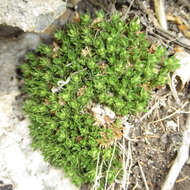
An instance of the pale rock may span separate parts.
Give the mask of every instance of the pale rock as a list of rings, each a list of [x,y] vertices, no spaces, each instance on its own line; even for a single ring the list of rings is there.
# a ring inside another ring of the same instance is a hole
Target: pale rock
[[[0,3],[0,24],[9,25],[7,26],[17,27],[21,29],[26,32],[35,32],[39,33],[44,31],[47,28],[60,16],[66,11],[66,3],[68,2],[61,0],[1,0]]]
[[[17,93],[13,93],[8,95],[1,96],[0,107],[0,114],[1,118],[0,123],[1,128],[0,129],[1,133],[0,140],[0,169],[1,167],[0,176],[0,180],[13,184],[15,190],[34,190],[32,189],[43,190],[51,189],[62,190],[64,187],[64,190],[76,190],[77,188],[71,184],[70,180],[64,176],[63,170],[53,168],[50,164],[44,161],[40,151],[34,151],[31,146],[31,138],[29,135],[29,127],[28,129],[29,122],[27,118],[25,120],[21,121],[16,117],[12,107],[13,102]],[[5,112],[2,111],[5,110]]]
[[[32,141],[30,136],[28,126],[31,124],[25,115],[20,121],[19,115],[23,115],[21,108],[17,104],[17,97],[21,93],[18,88],[18,84],[16,72],[16,67],[20,64],[25,54],[29,50],[36,49],[40,42],[39,35],[27,33],[22,35],[17,39],[13,40],[5,39],[0,41],[0,181],[4,181],[4,184],[12,184],[14,190],[77,190],[78,188],[73,185],[68,178],[65,177],[63,170],[54,168],[48,163],[44,161],[40,151],[34,151],[31,146]],[[4,0],[0,0],[0,8],[3,1]]]

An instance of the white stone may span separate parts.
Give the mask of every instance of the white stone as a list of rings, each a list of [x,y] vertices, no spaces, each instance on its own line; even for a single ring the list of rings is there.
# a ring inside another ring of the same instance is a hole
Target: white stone
[[[1,128],[0,129],[4,131],[0,137],[0,166],[1,170],[0,175],[0,180],[8,181],[14,185],[14,190],[31,190],[35,189],[40,190],[52,189],[61,190],[76,190],[77,188],[73,185],[71,183],[69,179],[65,177],[63,172],[60,168],[59,170],[52,167],[48,163],[43,160],[43,157],[39,151],[33,151],[32,147],[30,146],[31,140],[28,127],[29,123],[28,119],[23,120],[25,121],[20,121],[14,116],[14,112],[12,110],[12,104],[17,93],[12,93],[14,94],[5,95],[0,98],[0,114],[1,118],[0,123]]]
[[[15,106],[16,101],[15,98],[21,93],[18,89],[18,86],[16,78],[16,67],[19,63],[19,61],[29,49],[36,49],[40,41],[39,35],[32,34],[24,34],[16,40],[10,41],[7,39],[0,41],[0,179],[6,184],[12,184],[14,190],[75,190],[79,189],[73,185],[68,178],[65,177],[63,170],[54,168],[48,163],[44,161],[40,151],[34,151],[31,146],[31,138],[29,134],[29,129],[28,127],[30,123],[27,118],[21,121],[20,121],[18,116],[23,114],[19,106]],[[4,0],[0,0],[0,8],[3,1]],[[12,76],[15,80],[9,80]]]
[[[66,1],[60,0],[0,0],[0,24],[4,24],[15,27],[18,27],[24,31],[33,32],[42,32],[56,19],[66,11]]]

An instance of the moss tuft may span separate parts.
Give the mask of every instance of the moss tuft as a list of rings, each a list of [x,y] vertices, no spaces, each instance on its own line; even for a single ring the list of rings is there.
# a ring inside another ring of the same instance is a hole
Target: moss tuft
[[[168,72],[174,71],[178,66],[177,60],[173,57],[168,58],[166,55],[166,49],[162,47],[158,47],[152,51],[144,33],[140,31],[139,19],[134,19],[128,24],[122,21],[116,12],[109,20],[105,19],[103,12],[98,12],[96,19],[92,21],[89,15],[82,15],[79,23],[68,24],[66,30],[60,30],[55,33],[55,40],[51,46],[41,44],[36,53],[31,52],[27,54],[26,63],[21,65],[25,82],[25,92],[29,95],[23,108],[31,120],[30,133],[33,139],[33,148],[41,150],[46,160],[56,167],[61,167],[77,186],[86,183],[92,183],[96,175],[96,165],[99,154],[99,159],[105,161],[102,171],[103,176],[101,184],[105,181],[106,171],[113,153],[114,149],[112,141],[122,138],[122,127],[119,121],[117,120],[110,124],[109,128],[95,122],[96,119],[91,109],[91,105],[97,104],[101,104],[110,108],[119,118],[130,113],[145,112],[148,101],[150,97],[150,92],[153,87],[166,84]],[[121,163],[121,157],[117,148],[116,149],[108,177],[108,184],[112,183],[119,170],[122,176]]]

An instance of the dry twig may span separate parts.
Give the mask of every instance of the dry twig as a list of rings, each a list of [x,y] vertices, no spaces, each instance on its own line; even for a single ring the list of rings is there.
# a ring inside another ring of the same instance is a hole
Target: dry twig
[[[132,0],[130,3],[130,4],[127,11],[126,12],[122,18],[123,20],[127,20],[125,19],[127,18],[131,8],[134,2],[134,0]]]
[[[167,28],[167,22],[165,12],[165,7],[164,3],[165,5],[165,0],[154,0],[154,4],[156,15],[160,24],[161,28],[164,28],[162,29],[167,30],[168,26]]]
[[[151,124],[159,122],[170,118],[177,114],[189,113],[190,112],[185,112],[180,110],[183,109],[188,103],[189,102],[185,102],[182,106],[182,108],[177,110],[171,114],[165,117],[149,123],[151,123]]]
[[[105,183],[104,190],[106,190],[107,186],[108,178],[108,176],[111,166],[115,153],[115,149],[116,149],[117,142],[115,141],[114,145],[114,149],[113,150],[111,159],[109,163],[108,169],[106,173],[106,179]]]
[[[129,156],[127,159],[127,163],[124,162],[126,162],[125,155],[126,157],[126,153],[125,150],[126,152],[125,147],[125,140],[123,137],[123,149],[122,147],[123,151],[122,150],[123,158],[123,178],[122,183],[122,187],[124,190],[126,186],[127,176],[127,167],[129,160]]]
[[[171,79],[169,74],[168,73],[169,83],[168,82],[169,85],[173,96],[176,101],[177,104],[179,105],[181,102],[178,96],[176,88],[175,89],[174,79]]]
[[[147,183],[146,178],[141,165],[139,161],[138,162],[138,163],[142,177],[145,185],[146,190],[149,190],[148,184]]]
[[[190,138],[190,115],[188,115],[188,116],[185,129],[183,134],[183,138],[181,146],[179,150],[176,158],[169,172],[163,185],[161,190],[171,190],[173,187],[180,172],[187,160],[188,160],[189,156]],[[190,107],[189,105],[189,109],[190,111]]]
[[[159,102],[156,102],[151,108],[148,112],[147,112],[140,118],[140,122],[141,122],[146,118],[157,108],[158,108],[159,104]]]
[[[94,186],[93,184],[92,190],[96,190],[97,188],[98,186],[99,188],[99,182],[100,176],[98,175],[99,173],[99,165],[100,157],[100,153],[99,151],[98,155],[96,169],[96,176],[94,182]]]
[[[169,31],[167,31],[157,27],[155,27],[155,31],[154,32],[150,30],[148,31],[151,35],[155,35],[157,33],[160,37],[164,37],[162,39],[166,41],[167,43],[169,39],[170,43],[171,41],[176,44],[180,46],[185,48],[186,49],[190,50],[190,46],[188,42],[188,44],[184,42],[181,38],[176,38],[176,36]]]
[[[186,177],[181,178],[176,181],[176,183],[180,183],[186,180],[187,179],[189,179],[189,176],[184,176]]]

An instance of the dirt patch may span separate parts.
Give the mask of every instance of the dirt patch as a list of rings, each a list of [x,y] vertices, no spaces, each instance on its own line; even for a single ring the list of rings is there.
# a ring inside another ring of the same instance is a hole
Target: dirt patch
[[[186,164],[182,170],[179,176],[177,181],[176,182],[175,186],[173,190],[188,190],[190,187],[190,182],[189,178],[190,174],[190,165],[188,164]]]

